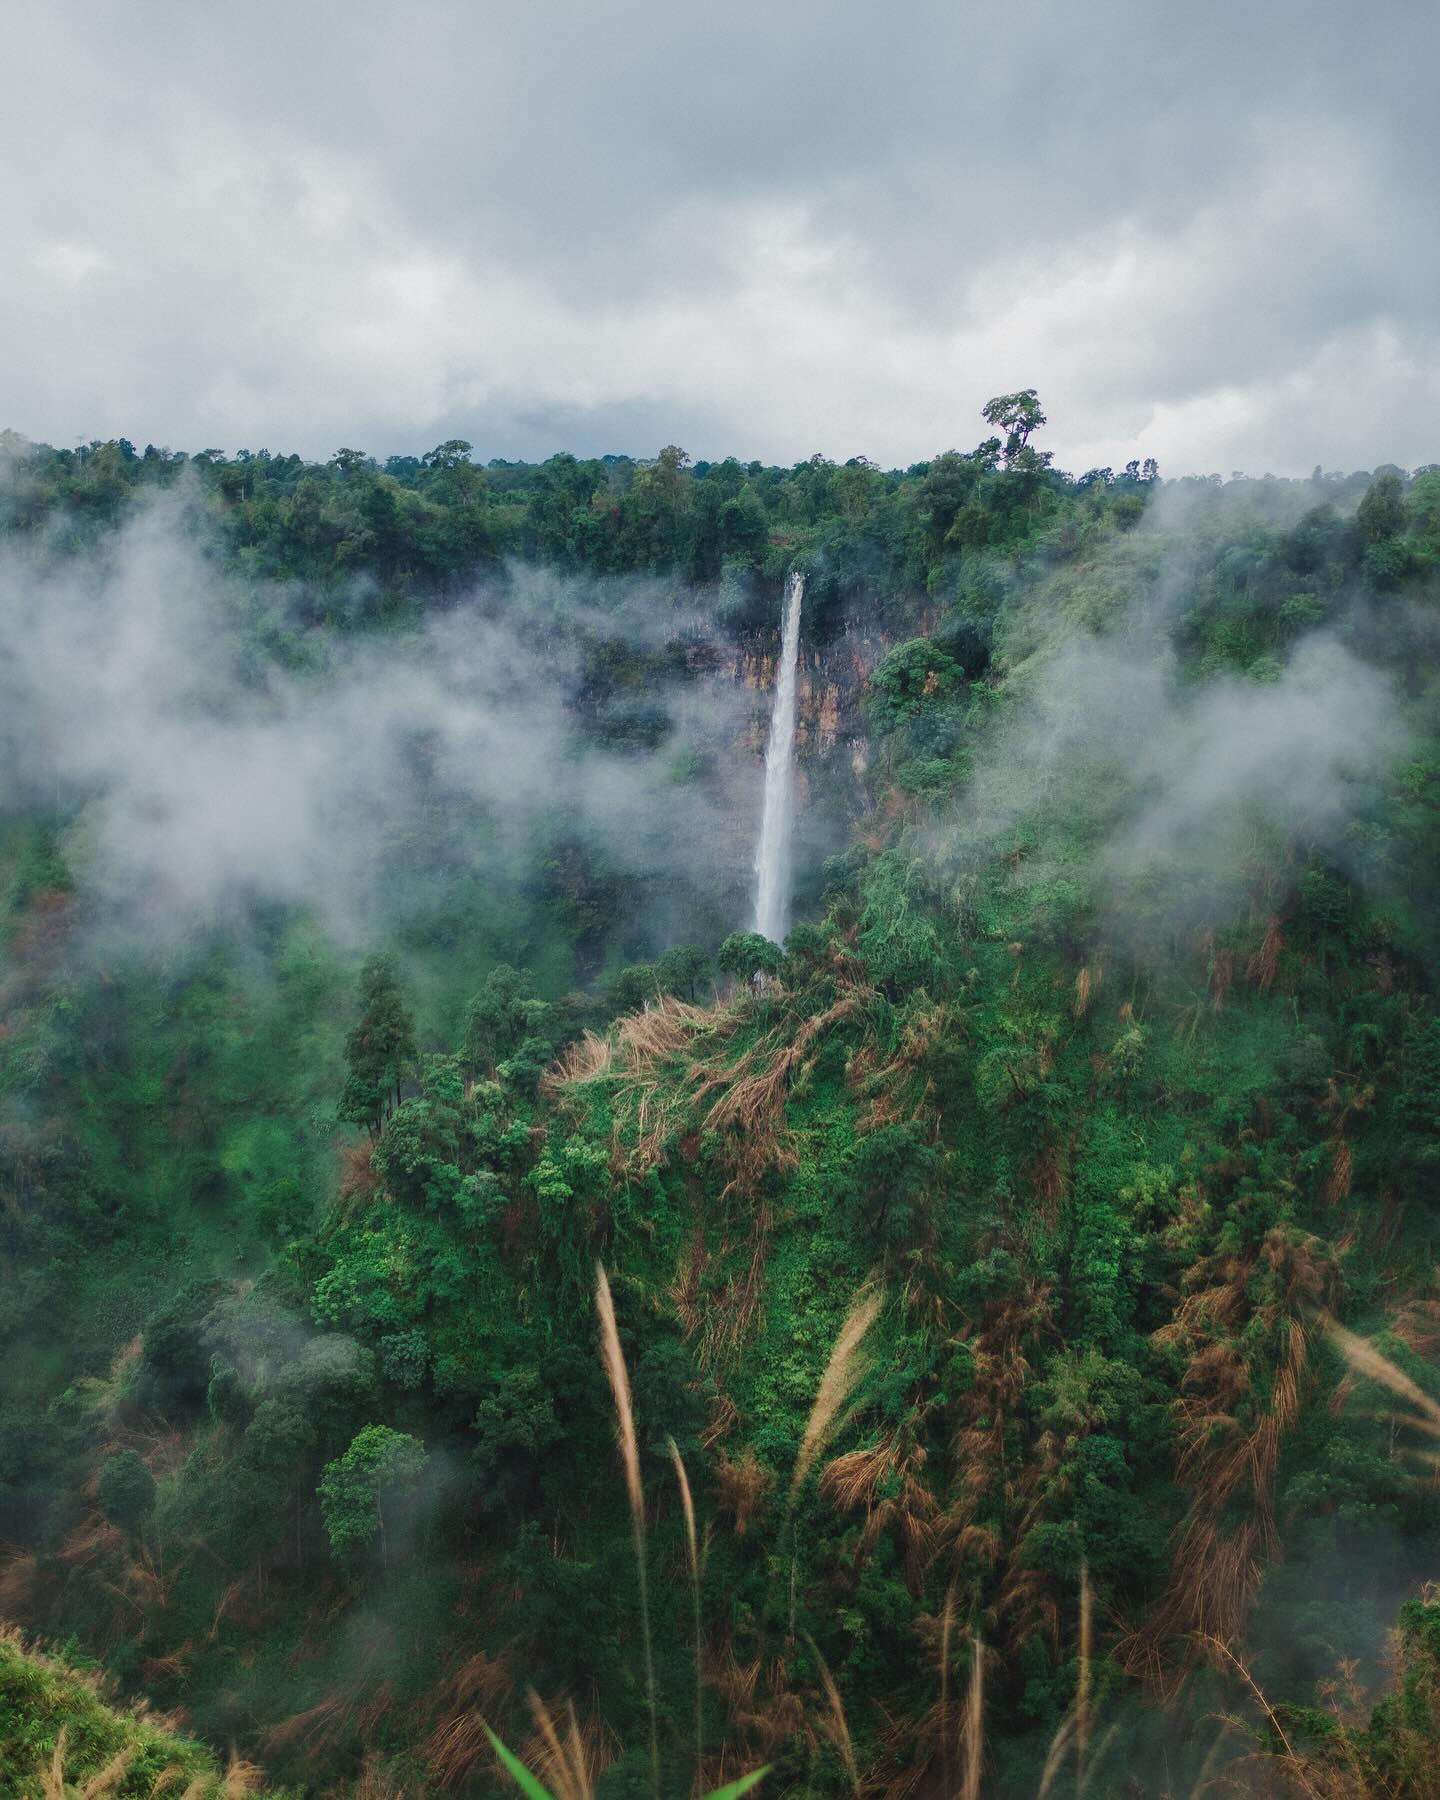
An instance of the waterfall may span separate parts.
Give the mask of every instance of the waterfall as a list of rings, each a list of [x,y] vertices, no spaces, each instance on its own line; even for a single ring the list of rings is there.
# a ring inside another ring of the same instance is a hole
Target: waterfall
[[[804,576],[793,570],[787,582],[782,620],[782,646],[775,687],[766,757],[763,819],[755,858],[756,888],[754,931],[778,943],[784,941],[789,905],[793,756],[796,715],[796,679]]]

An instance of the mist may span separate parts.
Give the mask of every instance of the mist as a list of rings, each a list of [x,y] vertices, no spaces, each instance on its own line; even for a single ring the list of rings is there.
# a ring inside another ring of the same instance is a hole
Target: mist
[[[384,929],[412,900],[406,873],[418,840],[442,848],[448,870],[485,882],[521,877],[542,828],[567,829],[654,894],[646,929],[661,942],[684,924],[686,891],[743,889],[748,871],[728,865],[759,804],[759,769],[735,754],[749,710],[744,690],[702,666],[703,623],[646,581],[583,583],[516,568],[414,627],[364,635],[310,630],[287,667],[268,651],[270,628],[288,623],[296,597],[280,584],[256,584],[220,570],[184,497],[152,503],[105,550],[73,559],[9,548],[0,559],[0,785],[6,806],[68,818],[63,844],[98,927],[132,941],[163,939],[268,902],[313,909],[340,940],[355,942]],[[583,691],[586,649],[599,642],[663,659],[664,681],[645,680],[643,732],[616,746]]]

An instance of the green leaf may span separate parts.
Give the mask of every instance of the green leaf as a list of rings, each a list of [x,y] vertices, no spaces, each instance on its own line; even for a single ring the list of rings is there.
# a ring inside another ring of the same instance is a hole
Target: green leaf
[[[704,1797],[704,1800],[736,1800],[756,1785],[769,1771],[769,1765],[765,1765]]]
[[[553,1800],[548,1791],[526,1767],[503,1743],[487,1725],[486,1733],[502,1765],[515,1781],[529,1800]]]

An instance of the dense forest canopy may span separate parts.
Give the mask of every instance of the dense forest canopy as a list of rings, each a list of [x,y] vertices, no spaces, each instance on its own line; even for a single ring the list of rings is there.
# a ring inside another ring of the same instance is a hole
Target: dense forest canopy
[[[152,1794],[172,1765],[212,1792],[231,1749],[289,1794],[501,1792],[493,1730],[559,1795],[702,1792],[765,1764],[764,1794],[1107,1794],[1440,1792],[1440,1323],[1435,1196],[1440,1178],[1440,466],[1278,480],[1055,469],[1033,389],[992,400],[983,443],[906,468],[613,457],[479,465],[460,439],[418,457],[298,456],[0,443],[0,1614],[46,1653],[0,1645],[0,1767],[16,1793],[131,1753],[113,1792]],[[749,932],[753,849],[784,578],[804,572],[794,926],[782,947]],[[183,1740],[105,1708],[75,1667],[184,1718]]]

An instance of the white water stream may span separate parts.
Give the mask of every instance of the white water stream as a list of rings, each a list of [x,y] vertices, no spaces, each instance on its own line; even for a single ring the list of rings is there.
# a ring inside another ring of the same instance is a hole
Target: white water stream
[[[764,806],[755,862],[756,884],[754,931],[777,943],[783,942],[788,922],[790,887],[790,845],[798,651],[804,578],[797,570],[788,577],[782,619],[782,644],[774,694],[766,756]]]

